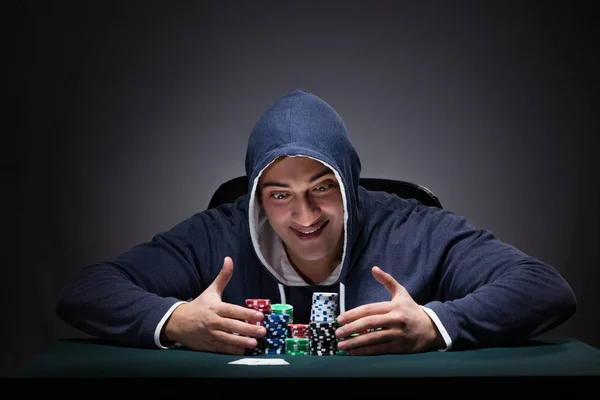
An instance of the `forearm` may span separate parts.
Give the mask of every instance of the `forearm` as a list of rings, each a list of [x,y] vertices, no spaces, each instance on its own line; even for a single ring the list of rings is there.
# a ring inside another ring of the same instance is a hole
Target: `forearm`
[[[58,316],[68,324],[88,334],[99,337],[110,338],[130,345],[148,347],[156,347],[155,334],[156,327],[170,307],[181,299],[171,297],[163,297],[149,292],[137,286],[129,280],[121,273],[106,265],[99,265],[84,270],[71,282],[63,292],[57,303],[56,310]]]
[[[516,266],[492,282],[482,286],[470,294],[456,300],[431,302],[426,306],[434,311],[450,335],[454,349],[516,344],[545,332],[561,324],[575,312],[576,300],[570,287],[558,273],[551,268],[542,264],[530,263],[532,264]]]
[[[575,312],[576,302],[572,289],[555,268],[498,239],[491,232],[474,228],[464,218],[441,212],[431,223],[435,236],[443,240],[435,247],[445,251],[433,255],[432,263],[438,264],[439,281],[434,282],[438,289],[434,301],[424,305],[435,312],[450,336],[453,349],[459,349],[520,343],[557,326],[568,319]]]

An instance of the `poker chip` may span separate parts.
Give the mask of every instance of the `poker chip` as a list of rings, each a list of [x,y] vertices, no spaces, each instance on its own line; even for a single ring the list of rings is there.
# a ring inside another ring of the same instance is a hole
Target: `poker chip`
[[[308,338],[289,337],[285,339],[286,343],[286,346],[292,346],[300,348],[300,347],[304,348],[308,348],[310,344],[310,339]]]
[[[282,304],[279,303],[275,304],[271,304],[271,313],[276,314],[286,314],[290,316],[289,321],[289,323],[293,323],[293,306],[289,304]]]
[[[310,344],[310,354],[318,356],[336,355],[337,347],[337,339],[334,332],[337,328],[336,314],[338,307],[338,293],[316,292],[312,295],[311,319],[309,324]]]
[[[363,335],[361,334],[366,334],[372,332],[378,331],[382,329],[380,328],[370,328],[365,330],[364,330],[358,333],[358,334]]]
[[[267,299],[246,299],[245,302],[247,307],[251,308],[264,313],[271,313],[271,300]]]
[[[339,339],[335,336],[335,331],[341,325],[337,322],[338,302],[338,293],[314,292],[312,298],[312,303],[310,313],[310,320],[308,324],[294,323],[293,316],[294,307],[290,304],[273,303],[268,299],[246,299],[246,306],[263,312],[264,318],[262,322],[255,324],[264,326],[267,332],[264,338],[258,340],[259,345],[254,349],[247,351],[247,355],[280,355],[305,356],[309,355],[320,356],[348,355],[347,351],[338,349],[337,344]]]
[[[267,331],[266,338],[273,338],[284,339],[288,337],[288,333],[289,315],[285,314],[265,314],[265,317],[263,321],[263,325]]]
[[[286,340],[285,350],[285,354],[294,355],[294,356],[303,355],[310,355],[310,339],[307,337],[288,337]]]
[[[288,324],[288,337],[286,340],[286,354],[293,355],[293,356],[310,355],[310,330],[308,324]]]
[[[255,348],[251,349],[246,349],[246,350],[245,354],[248,355],[255,356],[264,354],[264,339],[262,338],[256,338],[257,342],[257,346]]]
[[[288,327],[288,337],[293,338],[309,338],[310,336],[310,332],[309,325],[307,324],[289,324]]]
[[[337,348],[337,339],[335,335],[336,326],[333,321],[327,322],[322,322],[310,321],[310,347],[311,355],[335,355]]]
[[[290,314],[279,314],[267,313],[263,321],[263,325],[267,331],[264,342],[264,354],[285,354],[286,339],[288,336],[288,327],[290,318]]]
[[[311,322],[333,322],[335,319],[338,306],[338,293],[314,292],[312,297],[311,318]]]
[[[251,308],[264,313],[271,313],[271,301],[268,299],[245,299],[246,307]],[[246,355],[260,355],[265,354],[265,342],[263,338],[257,338],[257,345],[255,348],[246,350]],[[246,320],[245,322],[251,324],[259,326],[264,326],[264,320],[259,322],[251,321]]]

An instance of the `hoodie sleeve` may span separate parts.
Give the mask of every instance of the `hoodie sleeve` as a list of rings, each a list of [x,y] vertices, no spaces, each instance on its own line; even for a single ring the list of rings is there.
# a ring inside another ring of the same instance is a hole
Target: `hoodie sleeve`
[[[435,213],[428,228],[432,234],[427,236],[441,242],[433,245],[439,265],[439,287],[436,300],[424,305],[433,310],[450,336],[453,350],[481,347],[516,344],[545,332],[561,324],[574,314],[576,309],[576,300],[572,289],[556,269],[541,261],[525,254],[513,246],[502,242],[489,231],[474,228],[463,218],[448,212]]]
[[[84,267],[66,287],[59,298],[56,308],[57,315],[68,324],[90,335],[118,341],[128,345],[143,347],[162,347],[156,334],[158,326],[163,324],[169,313],[181,302],[197,296],[206,286],[208,280],[222,265],[215,265],[216,257],[211,257],[205,249],[212,249],[211,245],[213,234],[209,236],[205,227],[210,222],[206,215],[197,215],[181,223],[168,231],[155,235],[151,241],[140,244],[114,258]],[[219,231],[217,223],[210,229]]]

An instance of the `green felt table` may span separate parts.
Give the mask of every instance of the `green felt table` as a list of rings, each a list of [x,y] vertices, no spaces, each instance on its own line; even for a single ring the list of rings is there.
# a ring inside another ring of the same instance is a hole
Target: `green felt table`
[[[545,385],[583,383],[597,384],[600,376],[600,350],[576,339],[564,338],[532,340],[520,346],[463,351],[433,352],[417,354],[365,356],[298,356],[286,355],[236,356],[192,351],[184,348],[167,350],[124,347],[94,339],[59,340],[9,373],[3,380],[4,388],[27,390],[63,382],[85,382],[87,388],[107,389],[113,383],[128,380],[142,384],[148,388],[155,386],[165,388],[167,384],[191,383],[201,385],[207,382],[219,384],[220,390],[242,390],[259,382],[280,383],[289,380],[291,385],[341,385],[354,391],[366,383],[379,382],[397,384],[435,384],[491,382],[501,384],[531,382]],[[286,360],[286,365],[236,365],[230,363],[243,358],[270,358]]]

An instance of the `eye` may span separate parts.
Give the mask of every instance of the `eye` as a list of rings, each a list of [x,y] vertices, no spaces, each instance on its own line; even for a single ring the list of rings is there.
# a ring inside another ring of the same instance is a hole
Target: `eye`
[[[285,199],[288,195],[287,193],[279,192],[272,192],[274,193],[270,193],[269,196],[270,197],[276,200],[281,200]]]
[[[332,183],[325,183],[327,184],[322,184],[317,186],[312,190],[314,190],[318,192],[324,192],[328,190],[334,186],[334,184]]]

